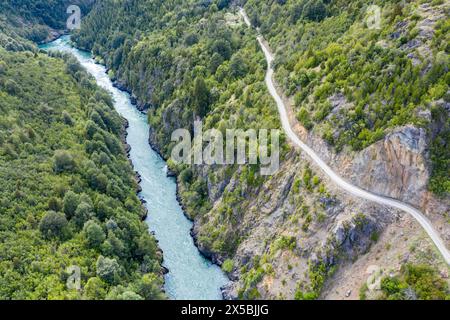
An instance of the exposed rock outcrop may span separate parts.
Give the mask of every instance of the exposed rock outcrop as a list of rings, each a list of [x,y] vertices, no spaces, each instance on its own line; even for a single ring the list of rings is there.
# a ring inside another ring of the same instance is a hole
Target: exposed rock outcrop
[[[344,172],[346,176],[350,177],[352,182],[364,188],[376,193],[403,200],[418,206],[422,204],[426,196],[429,177],[428,160],[428,138],[425,130],[421,128],[417,128],[413,126],[406,126],[397,129],[393,132],[389,134],[382,140],[376,143],[357,154],[353,160],[351,165],[347,167]]]

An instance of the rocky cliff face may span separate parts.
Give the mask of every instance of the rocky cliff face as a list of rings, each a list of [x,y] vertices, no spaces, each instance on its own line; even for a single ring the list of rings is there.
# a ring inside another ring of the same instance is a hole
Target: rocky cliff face
[[[321,288],[337,266],[347,261],[351,261],[369,250],[379,234],[395,218],[388,210],[363,201],[355,200],[341,193],[332,186],[328,187],[328,181],[320,173],[309,167],[308,160],[292,150],[286,158],[277,174],[267,180],[260,186],[253,186],[247,181],[240,179],[242,168],[237,170],[230,179],[211,179],[211,167],[198,167],[195,174],[202,175],[207,181],[213,207],[206,215],[195,216],[193,234],[201,251],[215,262],[220,264],[232,257],[232,268],[227,271],[232,282],[222,290],[226,299],[246,298],[293,299],[300,294],[319,295]],[[236,239],[235,252],[231,255],[225,254],[210,235],[220,233],[223,237]],[[230,210],[226,215],[221,207],[228,202],[229,195],[238,192],[241,196],[237,207],[225,208]],[[180,194],[185,197],[186,191],[180,181]],[[319,275],[322,280],[316,282]],[[216,168],[216,173],[222,170]]]

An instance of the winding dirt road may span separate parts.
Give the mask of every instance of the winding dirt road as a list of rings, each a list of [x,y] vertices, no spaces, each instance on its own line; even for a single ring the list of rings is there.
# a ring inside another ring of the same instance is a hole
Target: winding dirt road
[[[450,265],[450,253],[445,244],[433,227],[430,221],[417,209],[409,205],[398,200],[374,194],[369,191],[364,190],[346,181],[332,170],[310,147],[300,140],[293,130],[290,123],[286,106],[277,91],[273,79],[274,71],[271,65],[274,59],[263,38],[260,34],[257,38],[266,58],[268,66],[266,77],[266,84],[271,95],[275,101],[280,115],[282,126],[286,134],[294,144],[302,149],[336,185],[343,189],[354,196],[398,209],[402,210],[415,218],[427,233],[442,255],[447,264]],[[252,27],[250,21],[243,8],[240,8],[240,13],[248,27]]]

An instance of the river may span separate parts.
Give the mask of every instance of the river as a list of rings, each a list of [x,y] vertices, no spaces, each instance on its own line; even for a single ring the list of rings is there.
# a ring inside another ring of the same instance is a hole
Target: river
[[[142,177],[140,197],[146,201],[146,206],[149,212],[146,222],[149,227],[149,232],[154,232],[160,247],[164,253],[164,266],[168,268],[169,272],[165,277],[165,290],[170,299],[192,300],[190,299],[209,300],[222,299],[220,289],[228,280],[219,267],[213,264],[202,256],[197,249],[190,234],[192,223],[184,215],[181,207],[176,198],[176,180],[166,176],[166,163],[148,144],[149,128],[146,115],[138,111],[131,103],[129,94],[114,87],[103,66],[95,63],[91,54],[77,49],[71,45],[69,36],[64,36],[52,42],[39,47],[45,50],[55,50],[73,53],[80,63],[96,80],[98,85],[112,94],[115,108],[119,114],[128,120],[129,124],[127,142],[131,147],[130,158],[135,169]]]

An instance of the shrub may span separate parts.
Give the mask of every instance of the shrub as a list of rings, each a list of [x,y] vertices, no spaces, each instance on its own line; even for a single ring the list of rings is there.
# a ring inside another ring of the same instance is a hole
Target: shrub
[[[68,152],[64,150],[57,150],[56,152],[55,150],[54,161],[54,171],[57,173],[61,173],[65,171],[72,171],[75,167],[76,165],[74,160],[71,154]]]
[[[58,213],[53,211],[49,211],[49,212],[45,214],[41,220],[39,225],[39,229],[42,234],[45,238],[58,238],[62,239],[66,233],[66,228],[68,223],[66,218],[63,213]]]
[[[100,278],[96,277],[91,277],[87,282],[84,288],[84,297],[87,299],[97,300],[101,300],[105,298],[106,294],[106,285]]]
[[[419,265],[407,264],[402,267],[399,275],[394,277],[386,277],[381,280],[381,288],[385,299],[396,300],[414,299],[427,300],[443,300],[450,297],[450,292],[447,282],[440,277],[434,269],[426,265]]]

